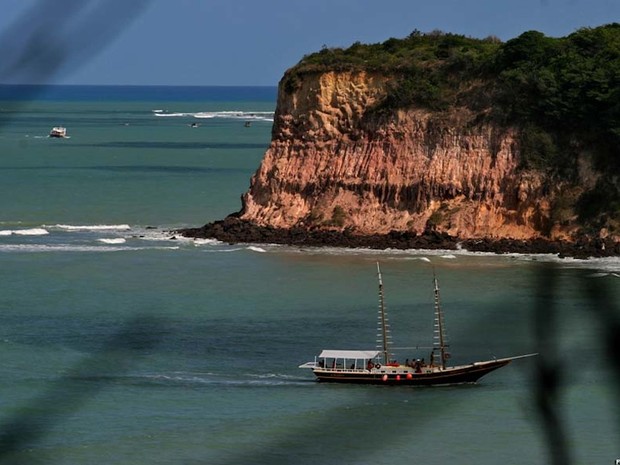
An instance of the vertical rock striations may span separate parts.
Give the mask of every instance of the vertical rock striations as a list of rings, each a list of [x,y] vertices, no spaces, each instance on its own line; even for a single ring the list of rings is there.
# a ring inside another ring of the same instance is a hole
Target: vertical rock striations
[[[476,115],[464,107],[442,112],[435,112],[413,107],[405,110],[381,111],[378,105],[386,95],[391,79],[385,74],[360,71],[304,73],[293,80],[286,75],[280,86],[271,144],[243,199],[240,218],[257,225],[278,228],[336,229],[357,235],[383,234],[393,231],[405,231],[419,234],[433,229],[462,239],[481,238],[535,239],[539,237],[566,238],[574,227],[569,221],[562,225],[552,224],[550,187],[541,172],[519,170],[519,145],[516,130],[478,121]]]

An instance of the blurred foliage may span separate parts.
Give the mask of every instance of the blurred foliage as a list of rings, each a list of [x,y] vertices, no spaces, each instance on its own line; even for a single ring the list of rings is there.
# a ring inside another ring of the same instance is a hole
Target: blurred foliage
[[[545,171],[564,180],[577,181],[578,159],[582,152],[591,153],[593,165],[603,176],[593,191],[582,198],[577,206],[582,217],[591,218],[605,214],[620,219],[619,199],[620,135],[620,24],[614,23],[594,28],[583,28],[563,38],[552,38],[535,31],[529,31],[504,43],[494,37],[478,39],[437,31],[424,34],[416,30],[404,39],[389,39],[382,43],[365,45],[358,42],[347,48],[326,48],[305,57],[285,74],[283,80],[284,90],[290,93],[299,88],[304,74],[331,71],[361,71],[382,73],[392,78],[385,98],[369,111],[378,114],[388,114],[398,108],[420,107],[437,112],[448,112],[456,108],[467,108],[477,116],[476,121],[489,121],[504,127],[520,128],[521,168]]]

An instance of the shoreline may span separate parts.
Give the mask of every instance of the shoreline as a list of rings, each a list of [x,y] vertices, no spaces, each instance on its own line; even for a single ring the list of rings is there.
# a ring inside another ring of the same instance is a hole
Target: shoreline
[[[620,257],[620,244],[607,239],[582,237],[574,242],[560,241],[553,241],[541,238],[529,240],[499,239],[460,239],[444,233],[430,230],[420,235],[409,232],[393,231],[389,233],[360,236],[347,230],[341,231],[298,228],[282,229],[265,226],[259,226],[231,215],[222,220],[216,221],[197,228],[178,229],[173,232],[187,238],[214,239],[231,244],[244,243],[273,244],[300,246],[355,248],[366,248],[378,250],[392,249],[465,250],[472,252],[489,252],[497,254],[517,253],[522,254],[555,254],[562,258],[568,257],[580,259],[611,257]]]

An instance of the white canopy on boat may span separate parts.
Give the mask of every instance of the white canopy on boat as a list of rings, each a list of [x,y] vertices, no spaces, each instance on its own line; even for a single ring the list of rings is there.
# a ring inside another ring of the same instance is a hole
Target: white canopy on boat
[[[348,359],[350,360],[355,359],[372,359],[376,357],[381,352],[375,351],[370,351],[348,350],[323,350],[319,356],[319,358],[325,358]]]

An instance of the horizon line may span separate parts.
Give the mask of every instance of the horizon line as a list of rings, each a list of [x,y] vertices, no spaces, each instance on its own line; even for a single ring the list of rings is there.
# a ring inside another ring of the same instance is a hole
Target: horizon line
[[[51,84],[33,83],[12,83],[8,82],[6,83],[0,82],[0,86],[21,86],[58,87],[64,86],[67,87],[204,87],[240,88],[247,87],[278,88],[278,84],[270,85],[252,85],[248,84],[244,85],[206,84],[205,85],[193,84],[71,84],[55,83]]]

